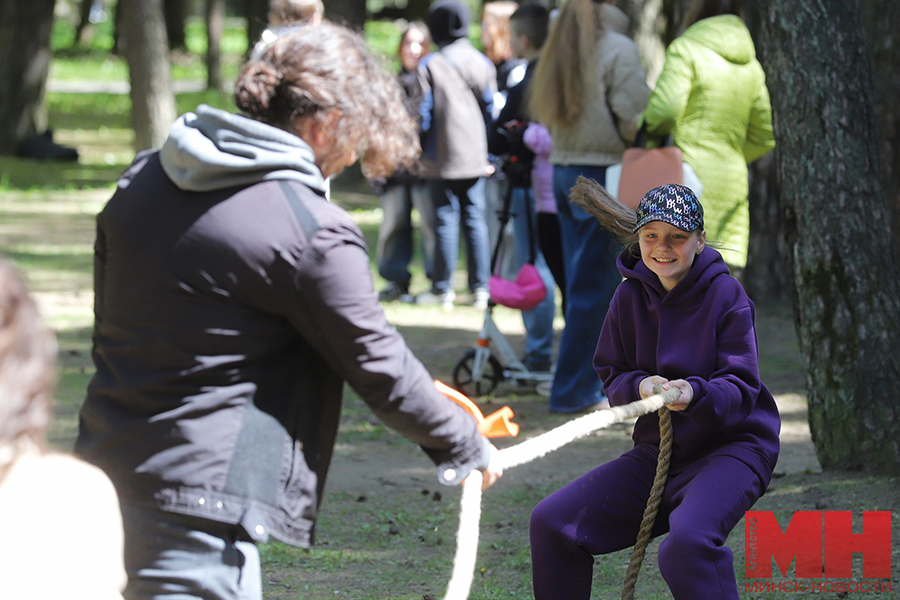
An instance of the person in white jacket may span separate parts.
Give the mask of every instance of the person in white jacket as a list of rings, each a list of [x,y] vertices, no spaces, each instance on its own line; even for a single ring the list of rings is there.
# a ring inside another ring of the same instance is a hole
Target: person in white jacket
[[[116,493],[111,482],[101,470],[69,455],[48,451],[45,434],[49,420],[57,342],[41,321],[35,301],[28,292],[21,276],[7,261],[0,259],[0,598],[38,600],[121,600],[126,578],[123,560],[123,527]]]

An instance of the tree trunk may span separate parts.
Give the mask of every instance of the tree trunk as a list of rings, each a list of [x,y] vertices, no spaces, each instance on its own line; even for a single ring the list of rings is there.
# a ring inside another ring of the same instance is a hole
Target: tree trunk
[[[637,45],[648,83],[653,87],[661,72],[665,56],[665,46],[662,40],[662,35],[665,28],[665,19],[662,12],[664,0],[621,0],[615,4],[630,17],[629,34]]]
[[[268,20],[269,0],[243,0],[244,12],[247,23],[247,34],[248,40],[247,57],[260,38],[263,32],[268,27]]]
[[[79,7],[78,24],[75,31],[73,45],[85,44],[88,40],[89,34],[91,30],[90,15],[94,0],[81,0]]]
[[[358,0],[324,0],[325,17],[331,21],[343,24],[355,30],[362,31],[364,27],[367,16],[366,7],[366,3]]]
[[[120,9],[121,5],[124,0],[117,0],[111,10],[114,24],[113,37],[113,43],[112,54],[121,57],[122,53],[121,33],[122,25],[121,15],[122,11]]]
[[[410,21],[420,20],[423,21],[427,21],[427,15],[430,4],[430,0],[409,0],[406,5],[405,14],[405,18]]]
[[[779,195],[775,157],[771,152],[750,165],[749,209],[750,223],[750,230],[747,265],[743,274],[743,284],[749,296],[759,305],[776,305],[787,301],[791,283],[786,264],[784,239],[782,229],[782,215],[778,201]]]
[[[893,244],[896,259],[900,265],[900,103],[896,100],[900,95],[900,45],[897,38],[897,32],[900,28],[900,2],[861,2],[862,19],[873,73],[875,109],[882,159],[886,197],[889,208],[893,214]]]
[[[663,43],[666,47],[677,37],[684,31],[685,18],[694,0],[664,0],[663,5],[663,14],[665,21],[665,28],[663,34]]]
[[[225,0],[206,0],[206,20],[207,42],[206,64],[207,68],[207,89],[224,89],[221,60],[221,41],[224,29],[225,9]]]
[[[780,304],[787,300],[790,283],[786,263],[781,221],[782,217],[778,202],[778,186],[775,156],[771,153],[750,165],[749,209],[750,213],[750,231],[747,266],[744,272],[743,283],[748,295],[758,304]],[[764,63],[759,39],[760,27],[759,12],[756,0],[747,0],[744,5],[744,19],[756,45],[758,57]]]
[[[23,140],[46,130],[46,115],[43,105],[50,58],[50,37],[53,21],[54,0],[33,0],[26,3],[19,0],[0,0],[0,154],[6,155],[13,154],[17,145]]]
[[[174,95],[172,91],[166,32],[162,8],[162,0],[120,0],[122,40],[130,72],[132,112],[132,118],[135,135],[135,147],[136,151],[160,147],[165,140],[170,126],[176,117]]]
[[[900,404],[896,401],[900,370],[900,281],[885,224],[888,218],[881,175],[869,64],[863,39],[859,3],[840,0],[759,0],[764,58],[772,92],[784,233],[795,300],[795,320],[806,370],[810,426],[818,457],[824,468],[865,469],[878,472],[900,473]]]
[[[169,48],[182,50],[186,49],[185,25],[188,14],[188,6],[186,0],[163,0],[164,17]]]

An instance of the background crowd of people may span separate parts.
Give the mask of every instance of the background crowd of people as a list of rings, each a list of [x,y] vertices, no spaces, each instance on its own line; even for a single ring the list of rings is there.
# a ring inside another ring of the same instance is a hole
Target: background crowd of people
[[[619,162],[643,126],[645,143],[677,145],[702,182],[710,242],[720,249],[730,269],[738,275],[746,263],[749,229],[748,164],[774,147],[768,92],[749,32],[741,19],[741,1],[696,1],[686,16],[682,33],[668,48],[662,74],[650,89],[636,44],[628,37],[629,19],[612,1],[569,0],[551,13],[540,2],[489,2],[484,5],[481,37],[485,56],[468,43],[469,9],[462,0],[442,0],[432,5],[428,25],[437,32],[435,56],[424,54],[416,70],[426,103],[417,100],[423,146],[423,185],[431,190],[430,202],[414,202],[415,194],[408,186],[401,221],[387,205],[379,243],[379,269],[389,283],[381,298],[440,304],[451,311],[457,298],[452,282],[460,226],[465,234],[469,292],[476,307],[483,308],[487,300],[484,282],[491,249],[499,243],[511,247],[494,270],[510,280],[524,261],[533,260],[549,292],[539,306],[522,312],[526,341],[522,358],[529,370],[554,372],[552,382],[538,385],[553,412],[577,412],[609,405],[590,361],[609,302],[621,278],[614,261],[620,247],[589,215],[569,202],[569,192],[580,175],[604,184],[606,168]],[[412,247],[409,207],[419,209],[426,272],[433,288],[416,296],[409,293],[410,271],[391,267],[408,265]],[[533,167],[527,181],[512,180],[502,167],[512,152]],[[499,232],[497,215],[511,186],[510,226]],[[382,240],[398,238],[401,260],[389,260],[395,253],[383,251]],[[565,325],[558,337],[552,327],[560,304]],[[466,171],[459,170],[462,159],[453,148],[465,148]],[[412,68],[404,63],[400,80],[411,79]],[[513,126],[519,128],[521,139],[511,141]],[[487,155],[479,141],[487,135]],[[381,197],[392,203],[390,190]],[[492,64],[497,78],[489,77]]]

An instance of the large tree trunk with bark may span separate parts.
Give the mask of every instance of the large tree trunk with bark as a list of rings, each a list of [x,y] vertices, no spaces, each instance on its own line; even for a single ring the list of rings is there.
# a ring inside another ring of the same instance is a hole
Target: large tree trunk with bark
[[[896,259],[900,265],[900,102],[896,102],[900,94],[900,41],[897,33],[900,29],[900,2],[877,2],[870,1],[861,3],[863,25],[873,72],[875,107],[882,158],[886,198],[893,215],[893,244]]]
[[[818,457],[824,468],[866,469],[878,472],[900,473],[900,410],[896,387],[900,379],[900,283],[886,224],[888,219],[881,174],[870,74],[858,2],[842,0],[759,0],[765,63],[772,95],[785,241],[795,300],[795,318],[806,371],[810,426]]]
[[[206,63],[207,69],[207,89],[224,89],[221,59],[221,42],[224,30],[225,12],[225,0],[206,0],[206,9],[205,13],[206,19],[207,43]]]
[[[34,0],[26,3],[19,0],[0,0],[0,154],[5,155],[13,154],[17,145],[23,140],[36,134],[43,133],[46,128],[46,115],[43,105],[50,58],[50,37],[53,21],[54,0]]]
[[[163,14],[162,0],[120,0],[119,5],[124,51],[130,72],[133,129],[135,133],[135,147],[136,151],[160,147],[165,140],[169,129],[176,116],[174,95],[172,90],[166,29]]]

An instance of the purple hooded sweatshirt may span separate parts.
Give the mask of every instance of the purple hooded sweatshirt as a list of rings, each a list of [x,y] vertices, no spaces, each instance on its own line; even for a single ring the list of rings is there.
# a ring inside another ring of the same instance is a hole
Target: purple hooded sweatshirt
[[[734,457],[753,469],[767,487],[778,456],[780,419],[773,396],[760,380],[754,306],[737,280],[732,277],[718,252],[708,245],[696,259],[686,277],[667,293],[656,275],[637,257],[625,250],[618,258],[618,266],[625,280],[616,291],[603,326],[594,358],[594,368],[603,381],[605,392],[612,406],[627,404],[639,398],[639,383],[646,377],[656,374],[671,380],[684,379],[693,386],[693,400],[685,410],[672,413],[674,438],[671,470],[675,473],[687,464],[714,453]],[[633,436],[635,443],[659,444],[659,418],[655,412],[638,419]]]

